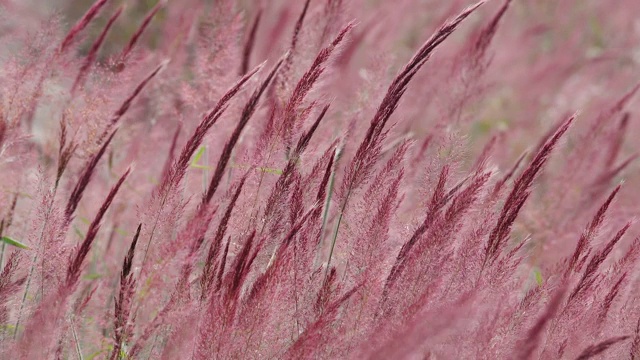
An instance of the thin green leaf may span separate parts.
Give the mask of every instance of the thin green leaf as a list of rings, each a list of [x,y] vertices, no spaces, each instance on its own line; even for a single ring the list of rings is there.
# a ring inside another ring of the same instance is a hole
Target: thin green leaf
[[[98,356],[105,352],[104,348],[103,350],[99,350],[89,355],[84,359],[88,360],[92,360]]]
[[[4,236],[0,238],[0,242],[1,241],[7,244],[20,248],[29,250],[30,248],[24,244],[20,242],[5,236]]]
[[[282,174],[282,170],[273,168],[261,167],[262,168],[258,168],[258,170],[266,173],[270,173],[280,175]]]
[[[79,239],[83,239],[85,236],[85,235],[77,226],[73,226],[75,233],[81,238]]]
[[[104,275],[97,273],[90,273],[82,277],[86,280],[95,280],[100,278]]]
[[[124,237],[130,236],[129,235],[129,234],[125,229],[119,228],[115,228],[114,231],[120,235]]]
[[[534,274],[535,280],[538,286],[542,286],[544,282],[542,274],[540,270],[540,269],[535,268],[537,269],[534,269]]]
[[[203,155],[205,151],[205,146],[200,146],[200,147],[197,152],[194,156],[192,161],[191,164],[192,167],[201,166],[197,164]]]

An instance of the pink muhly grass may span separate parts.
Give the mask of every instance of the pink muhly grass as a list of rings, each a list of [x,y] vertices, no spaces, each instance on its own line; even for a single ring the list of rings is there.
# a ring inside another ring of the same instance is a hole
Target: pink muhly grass
[[[33,355],[44,350],[44,354],[50,353],[52,342],[57,336],[56,331],[56,325],[61,321],[59,317],[71,295],[76,290],[85,261],[99,230],[102,219],[124,181],[131,170],[127,170],[110,191],[90,225],[84,240],[72,253],[67,265],[65,281],[59,285],[56,291],[48,296],[38,307],[26,327],[22,338],[19,342],[19,349],[24,357],[27,353]],[[40,340],[39,349],[33,346],[33,341]],[[38,333],[38,326],[45,330],[43,333]],[[20,318],[17,319],[16,328],[20,326]]]
[[[612,346],[620,342],[629,338],[628,336],[617,336],[619,337],[614,337],[588,347],[575,359],[578,360],[584,360],[592,358],[602,353]]]
[[[530,194],[530,189],[536,176],[546,162],[551,152],[559,140],[569,127],[575,118],[574,115],[565,121],[555,132],[553,136],[542,146],[529,165],[515,182],[512,190],[507,198],[497,223],[495,227],[490,234],[486,248],[485,257],[485,264],[488,260],[490,265],[498,257],[504,245],[507,236],[517,216]]]
[[[248,1],[156,1],[127,7],[101,0],[59,1],[44,9],[27,2],[1,1],[0,112],[0,352],[2,358],[31,359],[427,359],[640,358],[640,304],[637,270],[640,259],[640,234],[634,219],[640,210],[637,169],[637,73],[639,34],[633,31],[640,5],[630,0],[613,7],[602,2],[470,1],[279,1],[269,5]]]
[[[59,51],[63,52],[69,48],[72,44],[74,40],[82,30],[84,30],[106,4],[109,0],[98,0],[91,6],[80,20],[73,26],[64,39],[61,44]]]
[[[238,141],[243,130],[246,126],[254,113],[261,96],[267,88],[283,62],[282,58],[273,68],[266,78],[261,84],[258,89],[256,89],[243,109],[240,120],[223,149],[206,192],[203,197],[202,203],[207,204],[210,202],[218,187],[230,158],[233,149]]]
[[[481,67],[486,65],[479,63],[486,58],[486,54],[493,39],[499,27],[499,23],[504,16],[512,2],[512,0],[504,0],[503,4],[491,20],[480,33],[474,43],[472,53],[473,54],[471,60],[474,68]]]
[[[98,163],[104,154],[108,146],[115,135],[114,131],[104,142],[100,148],[90,159],[86,164],[81,175],[74,188],[70,196],[65,209],[65,216],[69,222],[73,214],[78,206],[86,188],[90,181]]]
[[[115,345],[110,358],[115,359],[120,356],[120,350],[124,341],[131,336],[132,326],[128,324],[130,315],[132,299],[135,291],[136,282],[133,276],[132,271],[133,260],[138,239],[140,235],[142,224],[139,224],[123,263],[121,272],[119,293],[115,301],[114,322],[114,337]]]
[[[200,145],[208,131],[217,121],[222,115],[226,109],[230,100],[237,94],[246,82],[263,67],[260,65],[243,76],[226,92],[211,110],[207,113],[183,148],[180,155],[163,178],[161,189],[165,192],[171,187],[177,186],[183,177],[187,169],[189,161]]]
[[[395,78],[389,87],[371,122],[364,139],[361,143],[348,170],[344,183],[342,204],[336,227],[335,233],[326,267],[325,278],[331,264],[331,259],[335,244],[335,239],[351,194],[366,178],[370,172],[373,164],[377,159],[381,140],[385,137],[383,131],[387,122],[396,109],[411,80],[425,63],[429,60],[433,51],[454,31],[459,24],[475,10],[485,2],[481,1],[465,10],[454,19],[446,23],[431,36],[414,55]]]
[[[589,262],[586,266],[583,275],[575,288],[570,295],[568,299],[569,302],[593,285],[596,279],[594,278],[597,270],[607,257],[615,245],[627,231],[632,224],[628,223],[621,229],[615,235],[606,245],[601,251],[594,254]]]
[[[158,188],[154,195],[158,197],[160,202],[160,209],[164,207],[171,192],[179,185],[185,174],[189,165],[189,161],[203,141],[206,134],[222,115],[228,106],[228,102],[238,93],[246,82],[261,69],[262,65],[259,65],[236,82],[220,99],[216,104],[203,118],[189,139],[184,146],[178,158],[173,161],[173,155],[171,155],[163,172],[162,179]],[[150,232],[149,239],[145,247],[142,268],[144,270],[150,245],[153,239],[160,215],[157,213]],[[194,223],[198,224],[198,228],[203,226],[202,220],[206,218],[207,212],[209,217],[214,215],[203,206],[202,209],[197,217],[191,220]],[[201,235],[197,235],[198,240],[195,249],[199,248],[202,241]],[[225,168],[221,168],[219,176],[220,178]],[[170,154],[176,149],[173,143]],[[257,103],[256,98],[253,103],[254,109]],[[208,226],[208,221],[205,221],[206,225],[204,231]],[[177,139],[177,132],[173,137]],[[248,117],[245,117],[246,121],[248,121]],[[189,227],[193,227],[191,223]]]
[[[629,354],[631,359],[635,360],[639,355],[640,357],[640,319],[638,319],[638,322],[634,332],[634,336]]]
[[[296,114],[304,100],[316,84],[321,76],[325,71],[327,63],[336,49],[343,41],[354,25],[350,24],[343,28],[329,45],[320,50],[309,69],[305,72],[297,83],[286,103],[280,132],[287,146],[290,147],[292,140],[292,133],[296,125],[296,121],[301,121],[300,117]],[[295,41],[292,41],[292,48],[287,54],[286,60],[290,60],[289,56],[295,45]]]
[[[1,118],[0,119],[0,147],[2,146],[5,139],[6,134],[7,130],[7,124],[5,120]]]
[[[78,145],[73,141],[75,140],[68,141],[67,136],[67,127],[66,123],[63,118],[60,124],[61,129],[60,130],[59,142],[58,161],[56,176],[56,182],[54,187],[57,188],[61,178]]]
[[[526,335],[526,339],[522,339],[522,346],[520,352],[519,357],[523,359],[530,359],[534,353],[540,341],[540,339],[543,335],[545,328],[549,321],[552,319],[556,312],[560,307],[565,295],[565,291],[560,290],[556,290],[556,292],[550,300],[546,308],[535,323],[533,327],[531,327]]]
[[[265,210],[265,215],[268,217],[272,216],[273,208],[285,200],[282,197],[287,193],[292,183],[292,176],[297,161],[299,161],[300,156],[304,151],[320,123],[328,111],[329,105],[325,105],[312,125],[299,139],[286,165],[276,183],[273,191],[270,195],[267,201],[267,206]]]
[[[127,97],[118,109],[112,116],[107,123],[106,127],[103,131],[102,135],[100,136],[99,141],[102,141],[107,135],[117,124],[122,117],[128,110],[133,102],[140,94],[146,85],[164,68],[166,64],[164,63],[158,66],[138,84],[131,94]]]
[[[130,173],[130,169],[128,169],[120,178],[116,184],[112,188],[89,227],[87,234],[70,261],[67,271],[67,275],[65,287],[68,289],[73,289],[77,282],[85,259],[96,237],[102,218],[109,207],[118,191]]]
[[[5,263],[0,274],[0,302],[3,304],[0,308],[0,320],[4,323],[8,322],[9,308],[5,305],[10,297],[19,290],[21,285],[25,282],[26,278],[21,278],[13,280],[11,278],[14,273],[20,259],[19,258],[20,254],[14,252]]]
[[[357,151],[362,157],[366,151],[376,144],[382,133],[386,124],[397,107],[400,100],[406,91],[408,85],[412,79],[420,69],[430,58],[435,49],[448,37],[453,33],[459,24],[480,6],[485,2],[481,1],[476,4],[466,9],[455,18],[445,24],[432,35],[413,56],[411,60],[407,63],[391,84],[374,117],[372,120],[366,135]],[[361,159],[357,155],[355,159]]]
[[[71,92],[74,93],[76,89],[81,83],[84,79],[90,67],[95,61],[97,57],[98,52],[108,33],[111,28],[123,11],[123,7],[121,5],[116,11],[109,19],[107,23],[97,39],[94,42],[89,51],[82,66],[81,67],[72,87]]]
[[[218,278],[215,272],[215,265],[218,261],[218,255],[232,212],[238,198],[239,197],[245,182],[246,178],[243,178],[237,187],[223,216],[210,246],[206,259],[201,280],[202,294],[203,298],[207,297],[215,279]],[[220,269],[224,269],[223,263],[225,262],[228,250],[226,248],[220,261]]]
[[[619,184],[612,192],[606,200],[601,206],[585,230],[580,236],[573,254],[570,259],[566,269],[567,273],[573,270],[579,271],[580,269],[579,264],[583,263],[584,253],[604,221],[605,215],[608,209],[621,188]]]
[[[308,10],[310,4],[310,0],[305,0],[302,10],[295,24],[289,47],[285,60],[283,64],[283,74],[278,77],[279,82],[278,87],[283,88],[289,79],[288,77],[288,73],[291,69],[293,58],[295,54],[297,45],[299,38],[301,29]]]
[[[627,273],[625,272],[613,286],[609,292],[603,300],[599,316],[599,321],[602,322],[606,319],[608,313],[612,306],[614,301],[617,297],[623,284],[627,277]]]
[[[121,71],[125,65],[125,64],[133,49],[140,39],[142,35],[158,12],[164,5],[165,1],[158,1],[158,3],[150,10],[141,23],[139,27],[135,32],[125,47],[122,51],[119,57],[119,70]]]
[[[241,63],[240,74],[241,76],[246,74],[249,69],[250,64],[251,56],[255,43],[255,39],[262,15],[262,9],[259,9],[253,21],[246,40],[243,50],[242,65]]]

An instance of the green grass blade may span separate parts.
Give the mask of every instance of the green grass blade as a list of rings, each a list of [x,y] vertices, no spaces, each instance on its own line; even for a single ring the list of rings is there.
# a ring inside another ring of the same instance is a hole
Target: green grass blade
[[[201,145],[197,152],[194,156],[191,163],[191,166],[196,166],[199,161],[203,155],[205,151],[206,147],[203,145],[202,147]]]
[[[30,248],[24,244],[18,241],[6,236],[4,236],[0,238],[0,241],[3,241],[1,242],[20,248],[30,250]]]

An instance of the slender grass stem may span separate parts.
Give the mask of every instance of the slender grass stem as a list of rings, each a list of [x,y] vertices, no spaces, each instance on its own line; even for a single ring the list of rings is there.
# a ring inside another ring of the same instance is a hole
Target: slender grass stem
[[[154,223],[151,230],[148,241],[145,248],[143,259],[140,269],[141,272],[144,271],[144,266],[145,268],[149,248],[159,221],[160,215],[160,213],[164,208],[168,195],[169,191],[167,191],[163,196],[162,200],[161,201],[157,215],[155,218]]]
[[[75,347],[78,357],[79,360],[84,360],[84,358],[82,354],[82,350],[75,327],[75,320],[72,316],[71,323],[71,328],[75,344]]]
[[[38,257],[38,253],[39,252],[35,251],[25,286],[25,290],[22,298],[18,313],[15,327],[13,335],[13,339],[15,340],[19,331],[19,327],[21,320],[22,313],[24,309],[33,275]],[[51,213],[52,213],[55,196],[57,190],[57,186],[54,186],[53,193],[49,202],[47,206],[47,212],[46,212],[39,239],[39,245],[41,245],[44,237],[44,233],[46,229]],[[42,292],[44,291],[42,288]]]
[[[335,163],[331,171],[330,179],[326,196],[325,197],[324,210],[323,212],[322,223],[320,231],[320,237],[318,243],[319,248],[322,249],[323,247],[324,232],[325,232],[328,219],[328,215],[332,198],[335,182],[336,168]],[[334,153],[334,161],[339,157],[340,151],[338,148]]]
[[[0,251],[0,269],[3,269],[4,267],[4,255],[5,251],[6,243],[3,242]]]
[[[353,182],[349,186],[347,193],[341,207],[336,225],[331,242],[329,253],[325,270],[324,277],[322,284],[324,285],[327,280],[328,275],[330,268],[332,258],[335,248],[335,244],[336,244],[340,226],[341,225],[345,210],[353,188]],[[334,182],[335,176],[335,169],[337,165],[341,151],[341,149],[337,149],[335,162],[334,169],[331,176],[330,187],[327,197],[328,201],[330,201],[330,196],[333,191]],[[324,231],[324,227],[326,222],[328,203],[323,218],[323,227],[321,231]]]
[[[352,189],[349,190],[340,210],[340,211],[336,225],[333,235],[329,253],[325,270],[323,284],[327,281],[327,279],[331,263],[332,258],[337,240],[339,230],[350,194]]]

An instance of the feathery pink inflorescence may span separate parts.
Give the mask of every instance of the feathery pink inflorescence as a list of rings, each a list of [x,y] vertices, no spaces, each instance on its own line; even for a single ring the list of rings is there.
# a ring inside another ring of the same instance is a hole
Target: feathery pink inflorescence
[[[568,129],[575,118],[575,116],[567,118],[563,123],[539,150],[528,166],[514,183],[513,188],[507,198],[497,223],[490,235],[487,243],[485,255],[485,261],[493,262],[499,255],[504,245],[513,223],[530,194],[530,189],[536,177],[546,162],[551,152],[562,136]]]
[[[132,51],[140,39],[142,35],[158,12],[164,5],[165,0],[158,2],[149,12],[145,17],[139,27],[132,36],[120,55],[119,62],[121,70]]]
[[[129,323],[129,318],[131,314],[131,309],[136,283],[132,273],[132,268],[135,251],[138,239],[140,235],[142,224],[139,224],[123,263],[120,279],[119,293],[115,300],[114,321],[114,337],[115,345],[111,354],[110,358],[115,359],[119,357],[123,341],[132,335],[132,327]]]
[[[82,266],[87,255],[91,248],[101,224],[102,219],[118,191],[130,173],[130,169],[128,169],[120,178],[110,191],[95,217],[91,223],[84,239],[71,259],[67,271],[67,278],[65,286],[69,289],[75,286],[82,270]]]
[[[282,58],[273,68],[267,76],[266,78],[254,92],[245,106],[243,110],[239,121],[230,138],[223,148],[222,153],[215,168],[214,173],[206,192],[203,197],[202,203],[207,204],[210,202],[218,187],[230,158],[233,149],[238,141],[241,134],[256,110],[259,101],[261,96],[270,84],[273,78],[282,64],[283,60]]]
[[[80,69],[72,87],[71,92],[74,93],[76,89],[82,82],[86,76],[89,69],[95,61],[101,46],[105,39],[109,31],[115,22],[122,13],[124,8],[121,5],[116,11],[109,19],[107,23],[97,39],[95,40],[88,53],[83,64]]]
[[[106,4],[109,0],[97,0],[87,11],[81,19],[73,26],[64,39],[61,44],[59,50],[61,53],[67,50],[79,33],[87,27],[97,15],[100,11]]]
[[[166,192],[171,187],[177,186],[184,176],[191,158],[198,148],[209,130],[217,121],[227,108],[229,102],[241,89],[246,82],[262,68],[262,65],[259,65],[236,82],[221,98],[217,103],[207,114],[202,120],[190,138],[184,146],[179,157],[174,163],[163,179],[161,189]]]
[[[69,198],[65,211],[65,215],[68,220],[69,221],[77,208],[87,186],[91,179],[100,160],[104,154],[108,146],[115,135],[115,130],[104,142],[100,148],[89,160],[86,164],[81,175],[74,188]]]

